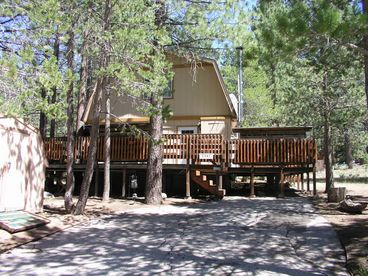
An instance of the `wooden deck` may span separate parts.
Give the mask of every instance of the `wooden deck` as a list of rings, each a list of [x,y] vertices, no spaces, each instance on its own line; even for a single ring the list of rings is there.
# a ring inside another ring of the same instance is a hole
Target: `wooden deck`
[[[314,139],[298,138],[240,139],[224,140],[221,135],[211,134],[194,134],[190,135],[166,134],[162,146],[164,169],[186,169],[186,195],[190,198],[190,187],[191,179],[211,193],[221,197],[226,194],[222,187],[222,176],[228,174],[250,176],[252,189],[254,196],[254,177],[258,175],[267,177],[279,181],[281,194],[283,194],[285,179],[292,176],[297,176],[303,179],[303,174],[307,172],[307,186],[309,192],[309,173],[313,171],[313,191],[316,192],[315,173],[315,165],[317,157],[317,147]],[[140,168],[145,169],[148,156],[148,139],[144,137],[122,136],[111,136],[111,167],[123,171]],[[60,138],[47,138],[44,142],[46,154],[49,161],[51,170],[65,170],[66,162],[66,137]],[[74,150],[76,163],[74,170],[83,170],[87,160],[90,137],[77,137]],[[102,165],[104,158],[104,137],[99,137],[98,141],[96,173]],[[207,174],[214,174],[216,172],[218,183],[213,183],[207,180]],[[194,172],[200,176],[194,177]]]
[[[164,134],[163,153],[164,163],[169,164],[204,165],[219,165],[223,164],[227,167],[252,166],[256,167],[273,166],[296,166],[311,165],[315,164],[317,152],[315,140],[299,138],[297,139],[244,139],[224,140],[221,135],[205,134],[184,135],[176,134]],[[148,155],[148,139],[144,137],[122,136],[111,136],[111,162],[146,162]],[[44,142],[47,157],[49,161],[63,163],[66,158],[66,137],[60,138],[46,138]],[[87,158],[90,141],[90,137],[77,137],[75,145],[75,158],[80,163],[86,162]],[[103,162],[104,154],[103,147],[104,141],[104,137],[100,137],[98,141],[97,160]]]

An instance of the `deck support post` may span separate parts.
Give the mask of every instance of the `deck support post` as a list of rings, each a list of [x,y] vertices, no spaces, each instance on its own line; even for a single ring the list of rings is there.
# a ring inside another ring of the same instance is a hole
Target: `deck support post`
[[[122,198],[125,198],[126,196],[126,168],[123,168],[122,175]]]
[[[216,175],[216,179],[217,177],[216,181],[218,188],[218,189],[222,189],[223,187],[223,175],[217,172]]]
[[[276,180],[276,179],[275,175],[270,175],[268,176],[267,177],[267,186],[269,187],[266,187],[272,189],[270,190],[275,190]]]
[[[297,189],[300,190],[300,174],[298,174],[296,175],[297,185]]]
[[[280,176],[279,184],[280,188],[280,194],[277,196],[280,198],[286,197],[285,196],[284,192],[285,188],[284,184],[285,180],[283,169],[281,169]]]
[[[313,195],[316,195],[317,194],[316,185],[316,167],[314,162],[313,167]]]
[[[310,178],[309,165],[307,167],[307,190],[309,193],[310,189]]]
[[[187,167],[186,170],[186,195],[185,199],[191,199],[190,184],[190,167]]]
[[[98,192],[99,176],[99,166],[97,161],[95,167],[96,168],[95,171],[95,179],[94,192],[94,196],[96,197],[98,196]]]
[[[256,197],[255,192],[254,174],[254,168],[251,169],[250,184],[251,188],[250,192],[250,196],[248,197],[253,198],[255,198]]]
[[[300,178],[301,176],[301,190],[304,191],[304,173],[301,173]]]

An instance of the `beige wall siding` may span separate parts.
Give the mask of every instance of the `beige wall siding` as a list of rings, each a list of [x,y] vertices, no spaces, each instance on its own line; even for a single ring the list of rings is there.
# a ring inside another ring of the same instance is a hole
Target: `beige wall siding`
[[[174,116],[231,116],[231,112],[224,95],[219,81],[214,68],[212,65],[207,65],[200,68],[198,68],[196,74],[191,71],[190,67],[178,68],[174,69],[175,75],[173,85],[173,99],[165,99],[165,105],[169,105],[171,107]],[[130,96],[113,94],[111,97],[111,110],[114,115],[120,117],[136,117],[143,116],[142,112],[136,111],[138,107],[142,106],[141,100]],[[105,107],[103,103],[102,110],[105,111]]]
[[[191,115],[206,116],[230,116],[231,112],[225,97],[213,66],[208,65],[197,69],[197,73],[194,75],[189,68],[175,68],[175,75],[173,85],[173,99],[166,99],[164,104],[168,104],[171,108],[174,116],[187,116]]]
[[[215,134],[219,133],[225,135],[226,130],[225,121],[226,120],[204,120],[206,121],[201,121],[201,133],[208,134]]]
[[[15,119],[0,119],[0,142],[2,146],[0,157],[0,211],[13,210],[18,210],[22,209],[33,212],[41,212],[43,207],[43,195],[45,179],[45,168],[47,161],[44,155],[44,150],[42,140],[40,136],[35,129],[26,125]]]
[[[209,120],[205,119],[201,121],[201,133],[206,134],[222,134],[225,139],[229,139],[231,135],[231,122],[230,118],[224,118],[226,119],[214,120]]]
[[[118,95],[114,93],[111,97],[111,113],[118,117],[129,118],[141,117],[143,114],[137,110],[141,105],[142,107],[142,103],[141,99],[132,96],[122,95]],[[106,108],[104,104],[103,104],[101,108],[102,112],[106,111]],[[103,98],[103,103],[105,103],[105,98]]]
[[[198,133],[221,133],[226,137],[230,137],[231,127],[231,118],[232,114],[214,67],[211,63],[207,63],[198,67],[195,74],[189,65],[184,64],[174,65],[173,95],[173,99],[165,99],[165,105],[169,105],[173,113],[173,119],[167,121],[164,125],[164,133],[178,133],[178,127],[183,126],[198,126]],[[142,105],[142,100],[130,96],[113,94],[111,97],[111,110],[114,116],[120,118],[132,118],[143,117],[146,116],[137,110]],[[201,117],[223,117],[227,119],[217,121],[205,121],[201,122]],[[101,111],[105,111],[104,104]],[[183,119],[174,119],[178,117]]]
[[[209,119],[203,118],[196,120],[169,120],[164,124],[164,128],[163,130],[164,134],[172,134],[179,133],[178,130],[179,127],[197,127],[198,133],[207,134],[222,134],[225,139],[230,139],[231,133],[231,118],[217,119]]]
[[[174,134],[178,133],[178,128],[181,127],[198,127],[198,133],[200,133],[200,129],[199,127],[200,121],[199,119],[197,120],[168,120],[164,125],[164,126],[163,130],[164,134]]]

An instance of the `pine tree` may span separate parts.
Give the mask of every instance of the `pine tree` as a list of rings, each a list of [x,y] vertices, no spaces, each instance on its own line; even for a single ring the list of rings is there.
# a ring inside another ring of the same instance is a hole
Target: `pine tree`
[[[290,1],[275,1],[271,3],[267,1],[260,1],[258,19],[255,25],[256,33],[262,52],[265,65],[269,68],[274,90],[277,100],[284,110],[285,118],[300,124],[312,123],[318,129],[323,129],[323,143],[326,171],[326,192],[333,186],[333,134],[338,125],[348,121],[351,115],[339,116],[342,110],[348,109],[351,114],[361,114],[354,119],[362,121],[364,115],[361,110],[362,88],[359,84],[362,76],[362,71],[359,65],[361,61],[353,46],[356,42],[355,27],[362,29],[358,21],[360,15],[354,5],[345,5],[340,1],[311,1],[307,3]]]

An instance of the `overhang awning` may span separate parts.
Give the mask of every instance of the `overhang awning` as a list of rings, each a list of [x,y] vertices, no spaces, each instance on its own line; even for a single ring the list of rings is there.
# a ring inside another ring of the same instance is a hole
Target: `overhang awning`
[[[138,124],[146,124],[150,122],[150,118],[148,117],[115,117],[110,119],[111,124],[123,124],[127,123]],[[105,120],[101,120],[100,123],[100,125],[104,125],[105,124]],[[86,123],[90,123],[92,122],[88,122]]]

